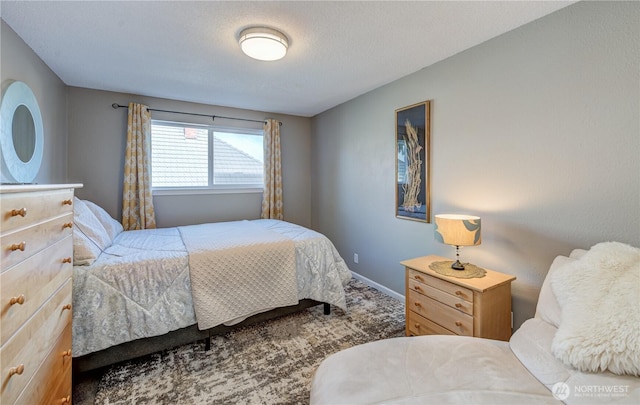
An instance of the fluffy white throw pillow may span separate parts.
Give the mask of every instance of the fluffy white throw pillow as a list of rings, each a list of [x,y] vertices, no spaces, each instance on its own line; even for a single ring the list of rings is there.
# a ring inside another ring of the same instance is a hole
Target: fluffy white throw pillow
[[[552,342],[552,350],[554,355],[565,364],[586,372],[598,372],[608,370],[616,374],[640,375],[640,249],[618,242],[604,242],[594,246],[580,259],[562,266],[551,277],[551,286],[562,309],[561,322]]]

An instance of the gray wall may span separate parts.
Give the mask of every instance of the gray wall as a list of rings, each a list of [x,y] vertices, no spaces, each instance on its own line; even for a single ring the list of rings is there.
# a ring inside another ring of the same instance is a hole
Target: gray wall
[[[3,92],[11,81],[21,81],[26,83],[34,92],[42,114],[44,138],[44,153],[41,167],[34,181],[36,183],[65,183],[67,170],[67,134],[68,130],[67,117],[67,87],[6,23],[4,20],[0,20],[1,27],[0,38],[0,74]],[[0,174],[2,181],[6,181],[4,174]]]
[[[640,246],[640,72],[640,3],[608,3],[580,2],[424,69],[325,112],[313,118],[312,224],[331,238],[353,271],[404,295],[404,270],[397,262],[431,253],[452,257],[454,249],[434,241],[433,225],[395,218],[395,109],[428,99],[432,100],[431,188],[433,213],[467,213],[482,216],[482,245],[462,249],[463,260],[518,276],[513,288],[515,326],[533,315],[539,289],[553,258],[577,248],[587,248],[600,241],[615,240]],[[353,263],[353,253],[359,253],[359,264]]]
[[[309,227],[311,222],[310,199],[310,144],[311,140],[310,119],[306,118],[190,103],[118,93],[69,87],[69,180],[84,183],[84,188],[76,193],[80,198],[92,200],[102,206],[114,217],[121,219],[123,166],[126,143],[127,109],[112,109],[112,102],[127,106],[130,101],[142,103],[156,109],[220,115],[260,120],[273,117],[283,122],[281,129],[284,205],[285,220]],[[262,193],[244,194],[156,195],[154,201],[158,226],[163,227],[209,222],[259,218]],[[157,119],[211,124],[211,118],[152,112],[152,118]],[[216,124],[228,126],[251,125],[261,128],[261,124],[239,123],[235,121],[216,120]]]

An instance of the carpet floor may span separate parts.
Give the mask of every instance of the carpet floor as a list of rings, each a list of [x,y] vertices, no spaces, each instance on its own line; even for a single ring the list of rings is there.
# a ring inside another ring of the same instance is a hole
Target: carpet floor
[[[322,305],[254,326],[238,329],[226,334],[212,338],[211,350],[205,352],[203,344],[194,343],[109,367],[101,376],[90,375],[97,387],[94,398],[74,389],[74,404],[306,404],[309,400],[309,389],[314,372],[322,360],[331,354],[362,343],[404,335],[404,304],[354,279],[346,288],[348,312],[332,307],[331,315],[323,315]]]

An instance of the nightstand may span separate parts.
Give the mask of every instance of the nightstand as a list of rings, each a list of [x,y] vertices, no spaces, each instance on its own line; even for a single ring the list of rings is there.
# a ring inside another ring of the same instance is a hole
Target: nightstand
[[[406,336],[419,335],[440,334],[472,336],[507,341],[511,335],[511,283],[516,277],[486,269],[485,277],[464,279],[442,275],[429,268],[430,263],[451,260],[446,258],[432,255],[400,262],[405,266],[406,274]]]

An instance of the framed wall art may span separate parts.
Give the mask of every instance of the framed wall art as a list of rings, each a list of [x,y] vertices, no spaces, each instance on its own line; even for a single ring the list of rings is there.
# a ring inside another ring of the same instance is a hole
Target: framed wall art
[[[396,217],[404,219],[426,222],[430,222],[430,104],[430,100],[395,110],[396,118]]]

